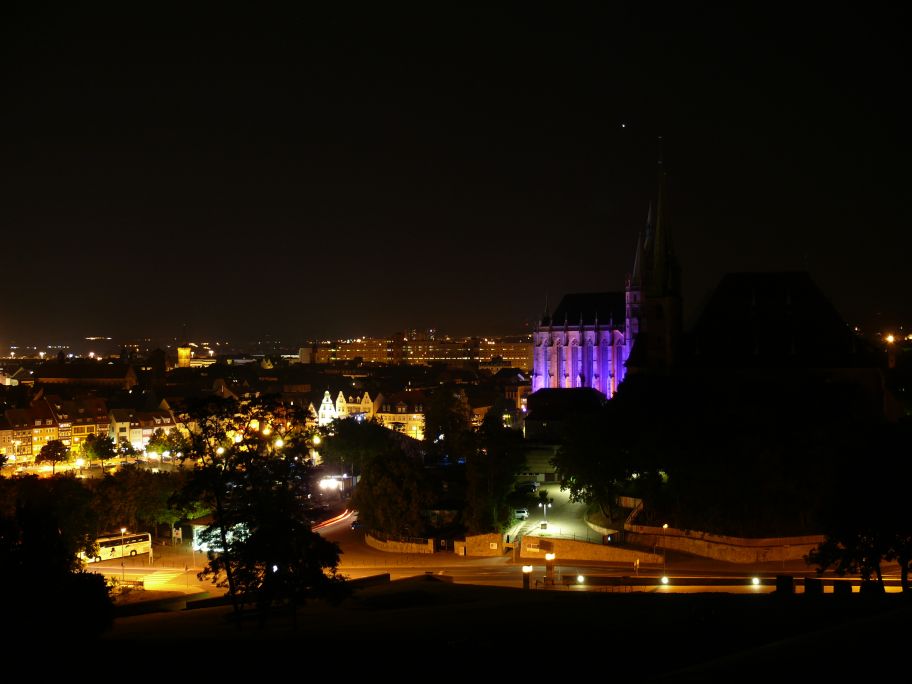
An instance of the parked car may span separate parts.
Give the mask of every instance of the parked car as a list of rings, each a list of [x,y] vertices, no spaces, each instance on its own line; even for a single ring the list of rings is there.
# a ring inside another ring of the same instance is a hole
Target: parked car
[[[350,528],[353,530],[359,530],[362,526],[359,520],[355,519],[350,523]]]
[[[516,485],[515,490],[520,493],[525,493],[530,494],[535,492],[539,487],[539,482],[524,482]]]
[[[529,516],[529,512],[527,508],[518,508],[513,511],[514,518],[521,520],[526,520]]]

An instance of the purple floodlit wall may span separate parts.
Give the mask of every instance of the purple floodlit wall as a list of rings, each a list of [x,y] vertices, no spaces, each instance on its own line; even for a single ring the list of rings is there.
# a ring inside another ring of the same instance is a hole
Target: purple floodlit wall
[[[624,332],[614,327],[580,326],[541,326],[533,335],[533,363],[532,392],[545,388],[573,388],[586,387],[596,389],[610,399],[625,377],[625,366],[632,345]]]

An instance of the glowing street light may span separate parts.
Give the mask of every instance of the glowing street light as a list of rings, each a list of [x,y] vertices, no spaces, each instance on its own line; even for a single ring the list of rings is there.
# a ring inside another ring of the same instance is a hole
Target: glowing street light
[[[522,565],[523,579],[523,589],[530,590],[530,577],[533,570],[533,565]]]
[[[547,525],[547,509],[553,505],[549,502],[541,501],[538,503],[538,507],[543,509],[543,517],[542,528],[545,529]]]

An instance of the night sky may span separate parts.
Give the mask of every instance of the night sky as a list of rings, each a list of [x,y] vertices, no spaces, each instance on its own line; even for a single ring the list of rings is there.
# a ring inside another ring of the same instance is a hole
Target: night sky
[[[135,3],[115,11],[40,9],[27,2],[24,9],[0,9],[3,96],[0,111],[0,196],[3,276],[0,288],[0,342],[51,341],[91,335],[293,340],[367,334],[433,326],[455,334],[527,332],[549,297],[552,306],[566,292],[621,290],[656,186],[657,135],[663,136],[669,191],[668,217],[683,268],[685,313],[690,321],[723,272],[807,269],[848,321],[870,329],[912,320],[909,286],[908,79],[903,62],[907,17],[872,8],[801,13],[721,7],[646,14],[611,3],[554,3],[466,9],[461,3],[315,9],[269,12],[258,3],[169,12],[163,4]]]

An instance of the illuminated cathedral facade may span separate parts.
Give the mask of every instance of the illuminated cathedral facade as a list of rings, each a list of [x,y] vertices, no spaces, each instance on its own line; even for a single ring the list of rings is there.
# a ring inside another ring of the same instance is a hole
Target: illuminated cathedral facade
[[[664,214],[665,179],[660,161],[658,199],[654,216],[650,207],[645,233],[638,238],[632,273],[628,276],[624,292],[566,294],[553,312],[545,312],[533,335],[533,364],[532,389],[593,388],[611,399],[628,372],[662,371],[673,364],[681,333],[680,269],[674,253]]]

